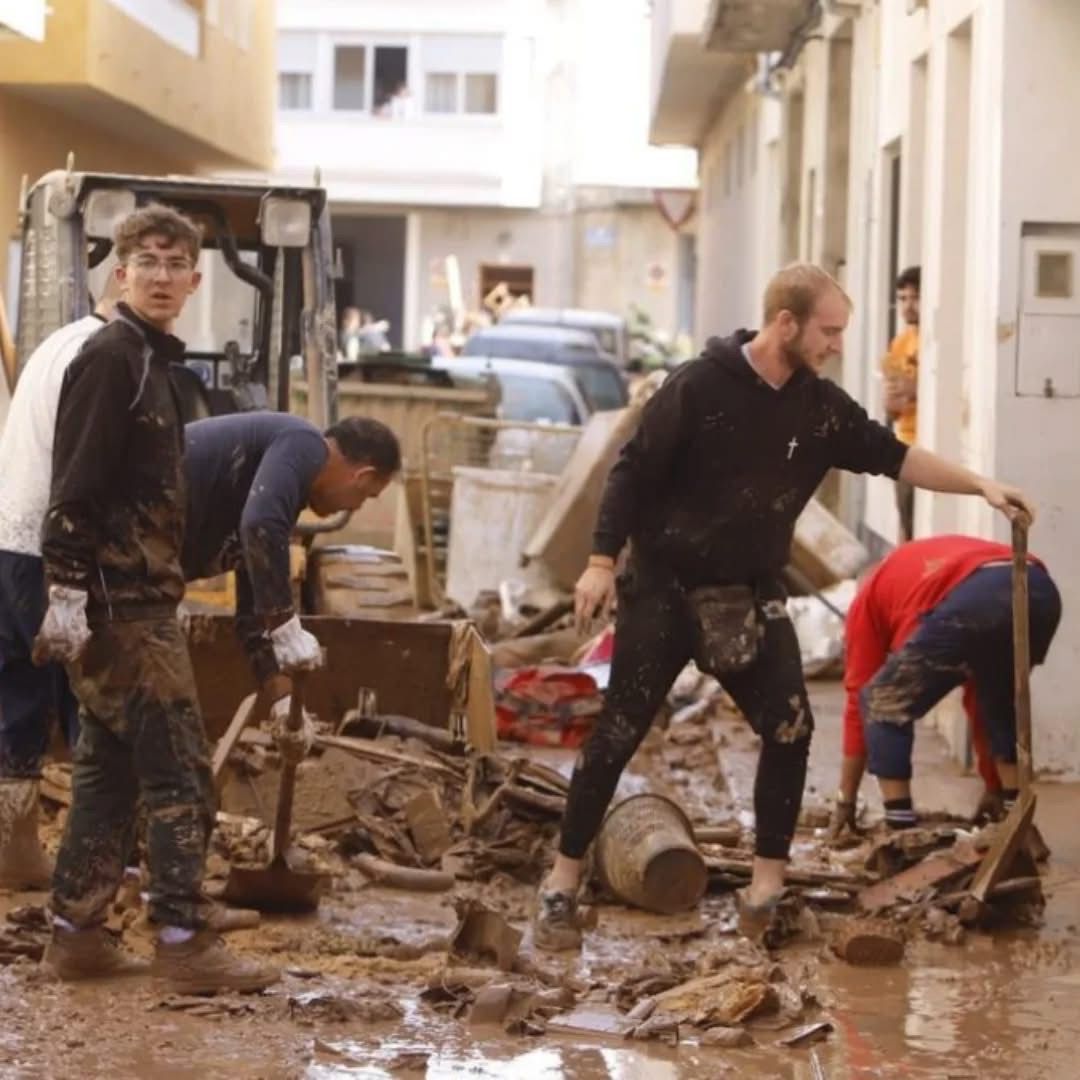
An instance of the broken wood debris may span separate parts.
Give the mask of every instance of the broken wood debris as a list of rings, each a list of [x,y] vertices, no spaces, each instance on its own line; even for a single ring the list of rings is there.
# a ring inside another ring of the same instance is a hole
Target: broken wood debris
[[[476,963],[493,964],[503,971],[509,971],[513,969],[522,938],[522,932],[513,927],[499,914],[474,901],[465,901],[457,906],[459,921],[450,941],[450,949],[452,956]]]
[[[451,890],[454,884],[454,876],[443,871],[401,866],[368,854],[358,854],[352,857],[352,863],[373,881],[383,885],[416,891],[429,892],[439,892]]]

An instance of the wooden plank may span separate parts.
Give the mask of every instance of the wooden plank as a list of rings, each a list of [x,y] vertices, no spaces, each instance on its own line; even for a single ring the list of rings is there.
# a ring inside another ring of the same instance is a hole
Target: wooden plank
[[[463,774],[451,768],[441,762],[408,754],[382,746],[373,741],[343,736],[319,735],[315,741],[318,746],[337,748],[371,760],[408,765],[415,768],[428,770],[460,780]]]
[[[971,870],[981,861],[982,855],[970,842],[959,842],[949,849],[927,857],[917,864],[892,877],[868,887],[858,895],[858,904],[863,910],[873,913],[883,910],[900,901],[914,900],[925,891],[940,885]]]
[[[1020,795],[1006,819],[999,824],[992,843],[977,871],[969,892],[978,901],[985,902],[994,886],[1006,876],[1017,854],[1025,840],[1034,815],[1036,800],[1035,792],[1029,789]]]
[[[211,761],[211,770],[215,788],[220,793],[223,780],[223,771],[229,755],[241,735],[251,720],[258,696],[256,693],[252,693],[243,699],[228,727],[215,746]]]

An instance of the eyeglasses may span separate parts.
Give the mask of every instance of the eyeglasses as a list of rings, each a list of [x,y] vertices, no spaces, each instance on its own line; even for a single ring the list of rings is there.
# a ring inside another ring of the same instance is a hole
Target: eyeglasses
[[[156,276],[160,269],[164,269],[169,278],[179,278],[193,269],[190,259],[179,257],[161,260],[151,255],[138,255],[129,260],[130,264],[139,275]]]

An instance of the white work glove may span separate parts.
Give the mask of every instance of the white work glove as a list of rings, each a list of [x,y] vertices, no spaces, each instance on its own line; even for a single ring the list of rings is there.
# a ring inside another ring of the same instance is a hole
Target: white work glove
[[[295,615],[288,620],[269,632],[275,658],[279,668],[285,674],[294,672],[316,670],[322,666],[322,653],[318,640],[311,634],[302,628],[299,617]]]
[[[86,617],[87,591],[60,585],[50,585],[48,592],[49,604],[34,644],[33,653],[33,662],[40,664],[50,660],[73,662],[79,659],[92,636]]]
[[[288,720],[291,703],[291,695],[287,695],[270,706],[270,725],[271,733],[283,761],[297,765],[311,751],[315,737],[314,715],[306,709],[302,709],[302,723],[300,729],[293,731],[289,730]]]

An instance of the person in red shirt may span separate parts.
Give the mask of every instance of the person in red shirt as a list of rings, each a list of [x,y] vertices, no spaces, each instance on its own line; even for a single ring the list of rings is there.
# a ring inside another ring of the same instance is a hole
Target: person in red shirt
[[[889,827],[902,828],[916,824],[910,789],[914,723],[954,688],[964,685],[964,705],[971,723],[979,770],[989,790],[1000,789],[1005,808],[1016,796],[1017,781],[1012,646],[1011,549],[1004,545],[966,536],[950,535],[915,541],[899,546],[864,581],[847,616],[844,683],[846,692],[841,783],[829,833],[836,835],[854,822],[857,793],[866,764],[879,781]],[[1032,556],[1029,573],[1031,653],[1033,665],[1044,660],[1061,616],[1061,597],[1044,565]]]

